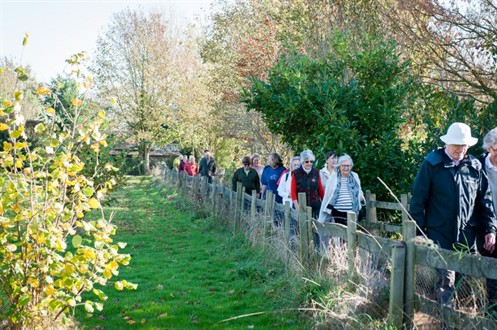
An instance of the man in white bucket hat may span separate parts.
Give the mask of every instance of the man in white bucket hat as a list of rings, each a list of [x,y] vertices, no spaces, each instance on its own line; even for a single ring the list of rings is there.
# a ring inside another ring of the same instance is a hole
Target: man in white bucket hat
[[[446,146],[437,149],[428,154],[421,166],[415,180],[410,206],[410,214],[417,223],[420,234],[424,234],[436,244],[445,249],[453,250],[474,249],[476,236],[481,235],[485,237],[484,248],[489,251],[493,251],[495,247],[495,233],[497,229],[497,224],[494,214],[488,180],[480,162],[477,158],[467,153],[468,148],[476,144],[479,140],[471,136],[471,131],[468,125],[456,122],[450,125],[446,134],[440,137]],[[456,274],[453,270],[437,269],[439,277],[436,289],[438,303],[453,308],[454,288]]]

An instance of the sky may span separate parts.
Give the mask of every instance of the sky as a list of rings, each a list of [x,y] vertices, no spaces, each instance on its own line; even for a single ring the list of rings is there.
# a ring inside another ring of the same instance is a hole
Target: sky
[[[92,0],[0,0],[0,58],[7,57],[24,66],[31,65],[32,73],[39,82],[48,82],[66,68],[65,60],[73,54],[85,51],[90,55],[94,48],[98,35],[102,33],[110,21],[113,13],[120,11],[128,7],[132,9],[141,8],[145,10],[160,10],[166,13],[165,18],[171,17],[180,24],[191,21],[198,15],[202,16],[207,14],[214,0],[136,0],[132,1]],[[23,47],[22,43],[25,33],[29,33],[29,40],[27,45]]]

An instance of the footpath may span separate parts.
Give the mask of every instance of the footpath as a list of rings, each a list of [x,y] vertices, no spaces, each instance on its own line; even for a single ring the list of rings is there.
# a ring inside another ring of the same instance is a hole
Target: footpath
[[[139,284],[136,291],[116,291],[111,282],[103,290],[109,297],[104,303],[104,309],[89,316],[81,308],[77,310],[76,317],[82,329],[304,329],[311,328],[298,310],[298,296],[291,291],[291,280],[285,272],[283,265],[265,255],[263,251],[252,248],[241,235],[235,236],[216,219],[198,217],[194,205],[170,187],[156,185],[151,177],[129,177],[123,187],[114,193],[105,210],[107,217],[113,212],[113,222],[118,228],[114,241],[128,243],[123,252],[131,254],[132,258],[129,266],[119,268],[119,276],[111,281],[124,280]]]

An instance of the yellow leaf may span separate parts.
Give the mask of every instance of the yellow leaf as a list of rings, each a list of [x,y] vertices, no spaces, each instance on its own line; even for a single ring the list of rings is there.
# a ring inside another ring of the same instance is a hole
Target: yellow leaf
[[[118,268],[118,263],[115,261],[111,261],[107,266],[110,268],[108,269],[115,270]]]
[[[13,149],[11,148],[13,147],[11,143],[7,142],[4,141],[3,144],[3,148],[5,152],[8,152]]]
[[[132,320],[128,320],[127,323],[127,324],[132,325],[136,324],[136,321]]]
[[[158,318],[166,318],[168,315],[168,313],[164,313],[160,315],[159,314]]]
[[[5,108],[13,106],[12,102],[9,100],[4,100],[3,103],[3,105]]]
[[[44,291],[47,296],[51,296],[51,295],[55,294],[55,289],[53,285],[51,284],[50,284],[46,286]]]
[[[112,277],[112,271],[109,269],[105,269],[103,273],[104,278],[109,279]]]
[[[116,281],[114,285],[114,286],[117,290],[121,291],[125,288],[124,287],[121,281]]]
[[[90,208],[95,209],[99,208],[100,206],[100,204],[96,198],[93,198],[89,199],[88,203],[90,207]]]
[[[116,99],[113,97],[110,98],[110,102],[112,105],[116,105],[117,103]]]
[[[18,101],[22,101],[24,97],[23,92],[21,91],[16,91],[15,93],[14,91],[14,96],[17,102]]]
[[[0,123],[0,131],[3,131],[8,129],[9,127],[8,125],[4,123]]]
[[[94,309],[90,302],[85,302],[85,305],[84,305],[86,312],[91,313],[95,312],[94,311]]]
[[[41,86],[37,88],[35,93],[39,95],[47,95],[51,92],[50,91],[47,87],[43,86]]]
[[[144,324],[148,321],[146,319],[142,319],[140,323],[143,324]],[[1,303],[0,305],[1,307]]]
[[[46,114],[51,115],[49,116],[54,116],[55,114],[56,113],[54,108],[50,107],[46,109]]]
[[[35,288],[39,287],[39,281],[37,279],[33,278],[29,278],[27,281],[27,283],[31,285],[34,289]]]
[[[18,203],[16,203],[12,208],[12,209],[15,213],[19,213],[21,210],[21,209]]]
[[[77,98],[73,98],[75,99],[72,99],[71,104],[72,102],[73,106],[81,106],[83,103],[83,101]]]
[[[25,142],[19,142],[15,144],[15,149],[18,149],[16,150],[21,149],[27,147],[27,143]]]
[[[25,33],[25,35],[23,39],[22,45],[24,46],[28,43],[29,35],[28,33]]]

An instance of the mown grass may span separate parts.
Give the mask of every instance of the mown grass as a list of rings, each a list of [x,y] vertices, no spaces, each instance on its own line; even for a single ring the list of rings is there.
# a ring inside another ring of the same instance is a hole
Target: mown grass
[[[115,240],[129,243],[123,252],[132,254],[130,266],[120,268],[118,279],[125,279],[139,285],[136,291],[116,291],[110,283],[104,290],[108,297],[103,310],[88,316],[82,307],[77,308],[75,316],[81,329],[121,329],[126,328],[149,329],[303,329],[311,327],[297,310],[299,303],[299,293],[293,289],[292,278],[285,271],[285,266],[261,250],[252,247],[241,235],[233,236],[225,225],[213,218],[198,219],[191,203],[170,188],[157,188],[150,177],[130,177],[122,188],[113,194],[113,202],[105,209],[105,213],[116,212],[113,221],[119,227]]]

